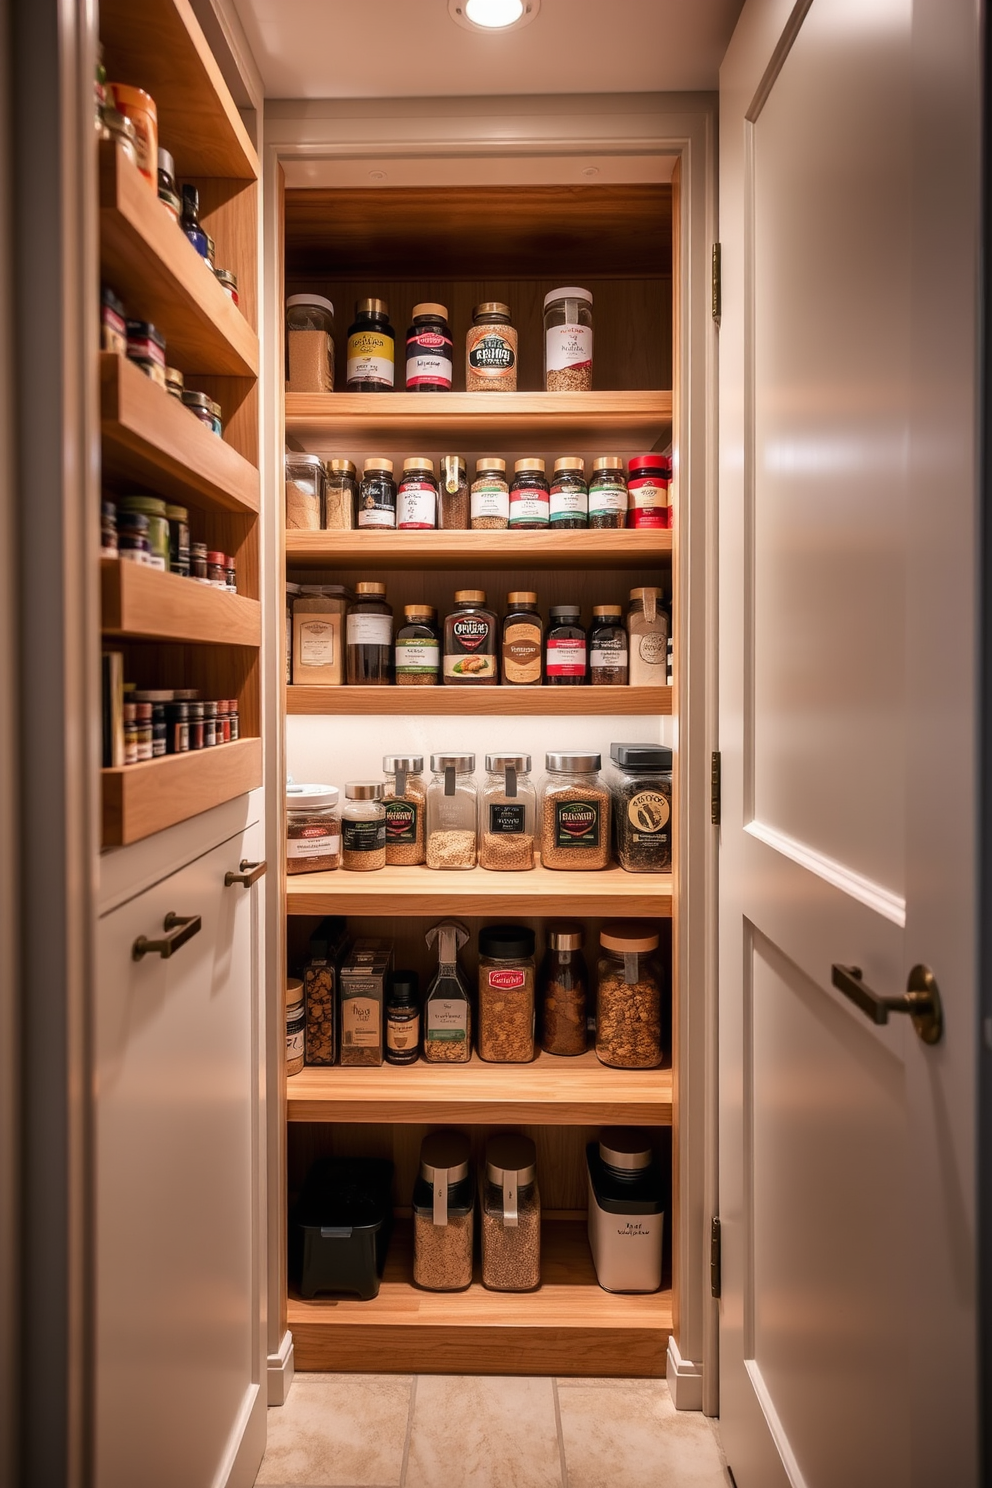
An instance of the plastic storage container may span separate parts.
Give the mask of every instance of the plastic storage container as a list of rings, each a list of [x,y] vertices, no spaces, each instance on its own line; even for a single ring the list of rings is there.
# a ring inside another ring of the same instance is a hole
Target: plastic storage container
[[[316,294],[296,294],[286,300],[286,329],[288,374],[287,387],[288,392],[322,393],[334,391],[334,306],[330,300]]]
[[[287,853],[286,870],[288,874],[327,871],[339,868],[341,861],[341,819],[338,788],[329,785],[293,783],[287,786],[286,802],[287,814]]]
[[[525,1136],[509,1133],[491,1137],[486,1147],[486,1177],[482,1199],[482,1278],[484,1287],[498,1291],[530,1291],[540,1285],[541,1207],[536,1172],[536,1151],[533,1141]]]
[[[635,1069],[658,1067],[662,1062],[662,976],[655,955],[659,942],[659,935],[640,921],[605,923],[601,930],[597,988],[596,1053],[601,1062],[613,1067]]]
[[[588,1235],[599,1286],[610,1292],[647,1293],[659,1290],[662,1274],[665,1187],[661,1169],[655,1158],[648,1133],[634,1129],[607,1129],[587,1149],[588,1197]]]
[[[415,1284],[431,1291],[462,1291],[472,1283],[474,1188],[471,1174],[469,1137],[458,1131],[440,1130],[428,1134],[422,1142],[419,1173],[413,1193],[414,1250],[413,1272]]]
[[[313,1165],[309,1172],[293,1219],[293,1259],[302,1297],[308,1300],[323,1292],[350,1294],[367,1301],[377,1297],[392,1228],[392,1162],[376,1159],[323,1158]]]

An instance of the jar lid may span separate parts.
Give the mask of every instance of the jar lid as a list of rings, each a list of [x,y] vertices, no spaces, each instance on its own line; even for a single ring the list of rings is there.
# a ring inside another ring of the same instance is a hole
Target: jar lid
[[[384,583],[373,581],[362,581],[356,584],[355,589],[356,595],[364,597],[380,597],[385,595],[386,591],[386,587]]]
[[[419,981],[417,972],[413,970],[397,970],[391,975],[389,990],[389,1001],[408,1006],[416,1006],[418,1001]]]
[[[386,301],[378,298],[367,298],[356,301],[356,315],[364,313],[380,314],[384,316],[388,316],[388,305]]]
[[[222,406],[218,403],[208,397],[207,402],[207,407],[215,419],[220,420],[222,416]]]
[[[534,953],[535,943],[534,931],[528,927],[515,925],[498,925],[482,928],[479,933],[479,951],[482,956],[500,959],[515,959],[531,957]]]
[[[530,773],[532,766],[532,758],[530,754],[520,753],[490,753],[485,756],[485,763],[487,771],[495,772],[511,768],[522,773]]]
[[[441,460],[441,473],[443,478],[449,485],[449,491],[453,491],[464,476],[467,468],[464,457],[457,455],[442,455]],[[454,487],[449,483],[455,482]]]
[[[629,594],[630,600],[653,598],[658,601],[663,595],[663,589],[659,587],[646,586],[630,589]]]
[[[603,924],[600,933],[600,945],[607,949],[623,952],[647,953],[657,948],[659,943],[659,934],[646,929],[643,922],[634,920],[628,921],[613,921]]]
[[[285,585],[286,598],[296,597],[301,593],[303,586],[297,583],[287,581]]]
[[[336,787],[324,784],[293,784],[287,784],[286,793],[286,801],[287,809],[292,810],[318,809],[337,806],[340,793]]]
[[[376,801],[382,799],[384,790],[383,782],[369,781],[353,781],[345,784],[345,795],[347,799],[361,801]]]
[[[601,769],[601,755],[597,753],[548,752],[546,756],[546,769],[553,773],[595,773]]]
[[[612,743],[610,747],[610,759],[620,767],[652,771],[670,772],[672,770],[673,750],[667,746],[648,744]]]
[[[472,589],[455,591],[454,596],[455,603],[472,603],[485,604],[486,600],[486,591]]]
[[[584,459],[577,457],[568,457],[566,456],[557,458],[554,463],[554,470],[578,470],[584,473],[585,467]]]
[[[535,471],[545,473],[545,460],[537,458],[524,458],[514,462],[514,472]]]
[[[230,284],[236,291],[237,287],[237,277],[235,273],[228,269],[219,267],[214,269],[215,276],[219,282]]]
[[[610,1167],[627,1171],[648,1169],[653,1163],[653,1153],[649,1134],[645,1129],[631,1128],[607,1128],[600,1133],[598,1148],[601,1160]]]
[[[167,504],[166,509],[166,514],[170,521],[184,522],[188,520],[188,509],[177,505]]]
[[[206,394],[201,392],[188,389],[184,389],[182,395],[182,401],[185,406],[193,408],[198,407],[209,410],[210,401]],[[298,456],[299,459],[308,459],[316,457],[310,457]]]
[[[171,689],[159,689],[157,690],[136,690],[132,696],[136,702],[149,703],[167,703],[175,700],[175,692]]]
[[[112,133],[123,136],[136,144],[138,136],[136,128],[132,120],[115,109],[105,107],[103,111],[103,120]]]
[[[129,318],[126,323],[127,334],[129,339],[150,340],[160,347],[164,353],[166,342],[162,333],[158,331],[153,323]]]
[[[593,615],[603,617],[622,618],[623,610],[621,605],[601,605],[593,607]]]
[[[392,460],[382,456],[373,456],[365,459],[363,467],[363,472],[376,471],[383,471],[387,473],[392,474],[394,468]]]
[[[395,774],[401,770],[410,773],[419,773],[423,771],[424,765],[424,756],[406,755],[388,755],[383,757],[382,766],[384,772],[388,774]]]
[[[435,474],[435,466],[432,458],[425,455],[415,455],[404,458],[403,465],[404,472],[408,470],[429,470],[432,476]]]
[[[595,458],[593,464],[594,471],[599,471],[609,469],[617,469],[623,471],[624,464],[623,457],[619,455],[607,455]]]
[[[294,468],[318,469],[323,473],[324,463],[320,456],[291,451],[286,451],[285,462],[287,472]],[[197,398],[205,395],[196,394]]]
[[[157,165],[159,170],[163,170],[171,177],[175,178],[175,170],[174,159],[171,153],[159,145],[157,152]]]
[[[474,753],[438,753],[430,755],[430,766],[432,771],[440,772],[452,767],[456,772],[467,773],[475,771],[476,758]]]
[[[322,296],[315,294],[304,293],[289,296],[286,301],[287,310],[296,306],[315,306],[327,310],[333,318],[334,314],[334,306],[330,300]]]
[[[186,689],[174,689],[173,696],[175,700],[193,701],[199,699],[199,690],[194,688]]]
[[[651,453],[648,454],[630,457],[628,461],[628,469],[631,473],[636,470],[657,469],[666,474],[670,474],[670,461],[668,456]]]
[[[326,468],[329,473],[334,473],[355,476],[356,472],[355,464],[350,459],[335,457],[325,462]]]
[[[136,706],[136,712],[138,721],[146,721],[152,718],[153,710],[153,705],[149,703],[138,703]]]
[[[404,606],[404,615],[407,620],[428,619],[432,620],[436,619],[436,609],[432,606],[421,604],[412,604]]]
[[[580,299],[592,304],[593,300],[593,294],[585,289],[572,286],[555,289],[549,292],[544,299],[544,308],[547,309],[550,304],[557,300],[564,299]]]
[[[304,997],[304,989],[303,980],[296,978],[287,978],[286,987],[286,1004],[287,1012],[303,1003]]]
[[[329,597],[333,598],[350,597],[348,589],[342,585],[296,585],[296,590],[302,596]]]
[[[422,302],[413,306],[412,314],[413,318],[424,317],[439,318],[446,321],[448,312],[446,306],[433,302]]]
[[[485,315],[499,315],[510,319],[510,306],[502,302],[482,302],[473,308],[473,319]]]
[[[487,1176],[490,1182],[502,1186],[506,1178],[515,1179],[517,1186],[524,1186],[534,1181],[536,1165],[536,1147],[531,1138],[515,1133],[500,1133],[490,1139],[486,1148]]]
[[[548,944],[551,949],[560,950],[580,950],[584,943],[584,928],[580,922],[561,922],[548,928]]]
[[[226,556],[223,552],[208,550],[207,555],[207,561],[209,565],[215,566],[226,567]]]
[[[184,375],[181,370],[173,367],[167,366],[165,370],[166,384],[178,387],[181,391],[184,386]]]
[[[463,1133],[452,1130],[440,1130],[429,1133],[422,1141],[420,1158],[420,1174],[431,1185],[436,1178],[450,1187],[468,1177],[471,1151],[470,1139]]]
[[[145,496],[124,496],[119,499],[119,508],[124,511],[137,513],[152,516],[167,517],[167,504],[163,499]]]
[[[507,603],[512,605],[522,603],[536,605],[538,597],[536,592],[530,591],[510,591],[507,595]]]
[[[476,474],[482,471],[496,471],[505,472],[506,468],[506,463],[505,459],[498,457],[482,457],[477,459],[475,464]]]
[[[552,606],[549,613],[552,618],[557,617],[561,619],[569,619],[573,618],[578,619],[581,615],[581,610],[579,606],[573,605],[560,605],[558,606]]]

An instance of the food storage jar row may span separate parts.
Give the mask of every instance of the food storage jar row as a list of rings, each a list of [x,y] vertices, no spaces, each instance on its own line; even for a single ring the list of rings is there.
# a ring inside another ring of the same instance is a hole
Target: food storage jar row
[[[213,747],[238,740],[240,736],[238,699],[203,700],[198,689],[142,689],[123,681],[123,653],[104,652],[102,669],[103,713],[103,766],[110,767],[136,764],[170,754],[179,754]]]
[[[103,500],[101,508],[101,557],[126,561],[191,578],[200,583],[232,593],[238,593],[235,558],[218,550],[210,550],[204,542],[191,542],[188,509],[154,497],[138,495]]]
[[[151,322],[128,318],[123,303],[110,286],[104,285],[101,290],[101,350],[124,356],[135,363],[149,378],[167,391],[215,435],[222,436],[223,428],[221,405],[204,393],[186,387],[183,372],[167,364],[167,347],[165,338]]]
[[[414,303],[404,344],[398,349],[386,299],[374,297],[356,301],[354,319],[347,332],[346,388],[349,392],[380,393],[399,388],[418,393],[444,393],[453,390],[454,340],[447,306],[437,302]],[[551,290],[544,298],[544,352],[545,386],[548,391],[586,391],[592,388],[593,346],[592,292],[575,286]],[[333,303],[322,295],[309,292],[291,295],[286,301],[287,391],[323,394],[334,390],[335,312]],[[464,336],[466,390],[472,392],[512,392],[518,389],[518,337],[509,303],[490,300],[477,303]]]
[[[511,463],[501,456],[479,456],[470,481],[465,458],[447,454],[438,461],[428,454],[411,454],[400,462],[381,454],[364,458],[360,474],[354,461],[341,457],[325,460],[318,455],[286,452],[286,524],[288,530],[488,530],[665,529],[671,525],[671,461],[668,455],[650,453],[628,457],[610,453],[593,458],[589,472],[584,457],[566,454],[555,459],[551,471],[542,457],[523,457]]]
[[[341,585],[287,585],[286,680],[301,685],[496,686],[664,686],[670,681],[670,616],[661,587],[642,586],[631,589],[626,614],[620,604],[593,605],[591,623],[586,627],[579,604],[553,605],[545,622],[534,591],[510,590],[502,616],[489,605],[485,590],[455,590],[453,607],[440,624],[435,607],[422,603],[404,605],[402,623],[397,624],[382,582],[359,582],[353,593]]]

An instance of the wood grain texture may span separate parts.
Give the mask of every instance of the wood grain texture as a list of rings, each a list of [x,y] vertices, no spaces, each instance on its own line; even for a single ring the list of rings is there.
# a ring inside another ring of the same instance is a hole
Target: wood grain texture
[[[152,639],[246,646],[261,645],[261,608],[258,601],[216,590],[182,576],[117,559],[106,559],[101,562],[101,626],[104,636],[126,636]]]
[[[647,569],[671,562],[672,538],[671,530],[578,530],[559,533],[548,531],[413,531],[354,529],[350,531],[287,531],[285,538],[286,563],[310,568],[411,570],[416,573],[431,570],[491,569],[517,571],[524,569]]]
[[[259,352],[256,334],[135,167],[111,140],[100,144],[100,237],[102,277],[123,298],[129,316],[152,322],[165,337],[167,362],[187,374],[217,373],[257,377]]]
[[[102,846],[125,846],[262,785],[262,751],[260,738],[246,738],[208,750],[166,757],[116,769],[102,769]]]
[[[556,717],[618,715],[641,716],[668,715],[672,710],[670,688],[598,687],[419,687],[337,687],[296,685],[286,689],[287,715],[421,716],[491,716],[512,717],[552,715]]]
[[[258,176],[258,158],[235,103],[188,0],[143,0],[137,5],[131,0],[100,0],[100,24],[108,79],[142,87],[155,98],[160,144],[174,155],[179,176],[202,175],[254,178]]]

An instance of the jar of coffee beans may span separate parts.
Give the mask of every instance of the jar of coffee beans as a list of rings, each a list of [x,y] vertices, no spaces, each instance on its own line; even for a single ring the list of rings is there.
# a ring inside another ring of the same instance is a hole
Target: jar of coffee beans
[[[604,924],[600,933],[601,951],[598,966],[596,1042],[596,1054],[602,1063],[619,1068],[639,1069],[656,1067],[662,1063],[662,977],[655,955],[659,942],[658,933],[640,921],[617,921]]]
[[[611,759],[616,768],[612,780],[615,841],[618,860],[625,871],[639,873],[671,873],[672,866],[672,749],[661,745],[613,743],[611,747]]]
[[[469,1138],[459,1131],[440,1130],[427,1134],[421,1146],[419,1171],[413,1194],[414,1244],[413,1277],[417,1286],[434,1291],[458,1291],[466,1289],[472,1281],[474,1192],[470,1163],[471,1148]]]
[[[541,795],[541,856],[544,867],[567,870],[593,870],[607,867],[610,859],[610,794],[600,780],[601,756],[596,753],[569,753],[551,752],[546,755],[546,776]]]
[[[540,1285],[541,1206],[536,1173],[536,1147],[529,1137],[507,1132],[490,1138],[486,1150],[486,1178],[482,1198],[482,1282],[487,1289],[499,1291],[530,1291]]]

